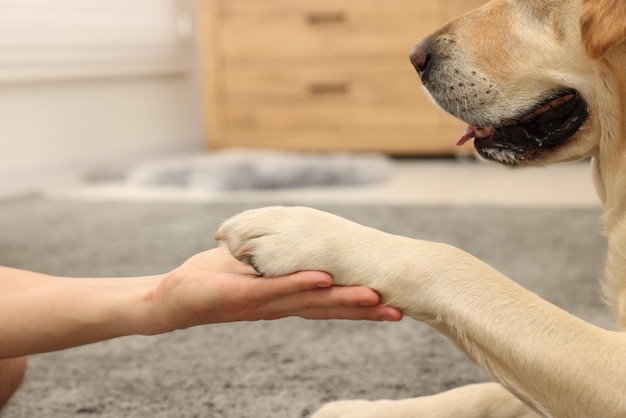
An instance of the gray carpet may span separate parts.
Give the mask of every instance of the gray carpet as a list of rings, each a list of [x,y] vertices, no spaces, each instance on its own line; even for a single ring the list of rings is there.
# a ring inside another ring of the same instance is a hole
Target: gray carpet
[[[280,321],[211,325],[154,337],[127,337],[55,353],[33,356],[24,386],[0,417],[205,417],[209,418],[306,417],[324,402],[341,398],[399,398],[433,393],[463,384],[486,380],[484,374],[460,354],[448,341],[421,323],[408,319],[396,324],[338,321],[314,322],[293,318]],[[251,206],[239,204],[218,204],[97,203],[53,201],[31,197],[0,202],[0,264],[62,275],[85,276],[141,275],[168,271],[196,252],[215,246],[211,236],[221,220]],[[357,206],[321,206],[326,210],[392,233],[452,243],[480,257],[535,292],[575,314],[603,326],[611,326],[598,293],[597,281],[601,273],[605,247],[596,209],[537,209]]]

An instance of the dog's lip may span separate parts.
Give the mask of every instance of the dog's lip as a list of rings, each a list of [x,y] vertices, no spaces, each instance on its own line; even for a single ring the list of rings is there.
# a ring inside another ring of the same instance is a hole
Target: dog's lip
[[[509,118],[502,121],[496,126],[489,126],[481,127],[473,125],[468,125],[456,144],[461,146],[473,138],[478,141],[490,138],[500,135],[505,136],[507,128],[524,130],[525,126],[537,128],[535,125],[545,124],[549,126],[551,132],[544,132],[545,136],[541,138],[535,137],[536,145],[540,147],[557,143],[565,137],[569,137],[580,128],[587,116],[586,104],[575,90],[567,90],[553,96],[529,112],[518,118]],[[563,109],[567,113],[563,116],[551,117],[550,112],[558,114]],[[564,121],[556,127],[555,123],[559,121],[559,117]],[[526,132],[527,137],[535,136]]]

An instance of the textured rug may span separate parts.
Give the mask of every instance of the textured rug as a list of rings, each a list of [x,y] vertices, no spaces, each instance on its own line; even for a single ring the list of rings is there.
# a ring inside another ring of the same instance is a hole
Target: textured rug
[[[178,186],[194,190],[217,191],[259,190],[329,186],[361,185],[380,182],[388,178],[391,171],[391,159],[381,154],[358,154],[337,152],[329,153],[312,153],[263,150],[227,149],[181,158],[149,162],[136,166],[128,172],[127,180],[130,184],[140,186]]]
[[[277,321],[211,325],[153,337],[132,336],[54,353],[32,356],[24,387],[0,414],[0,418],[25,417],[203,417],[212,418],[307,417],[324,402],[342,398],[401,398],[433,393],[468,383],[487,380],[484,374],[442,337],[423,324],[408,319],[396,324],[340,321],[308,321],[292,318]],[[193,254],[216,245],[211,236],[221,221],[237,212],[264,204],[120,203],[55,201],[35,197],[0,201],[0,264],[61,275],[86,276],[141,275],[169,271]],[[597,292],[605,248],[596,209],[526,209],[482,207],[356,206],[317,206],[387,232],[446,242],[460,247],[480,257],[544,298],[583,318],[605,327],[612,326]]]

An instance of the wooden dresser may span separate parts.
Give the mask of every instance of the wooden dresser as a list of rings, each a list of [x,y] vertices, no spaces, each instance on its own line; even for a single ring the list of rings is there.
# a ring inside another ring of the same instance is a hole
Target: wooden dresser
[[[455,143],[465,126],[435,107],[422,89],[419,78],[407,59],[412,46],[451,18],[482,4],[483,0],[199,0],[199,35],[205,85],[204,97],[209,147],[213,148],[244,147],[323,151],[380,151],[392,154],[443,155],[457,152]]]

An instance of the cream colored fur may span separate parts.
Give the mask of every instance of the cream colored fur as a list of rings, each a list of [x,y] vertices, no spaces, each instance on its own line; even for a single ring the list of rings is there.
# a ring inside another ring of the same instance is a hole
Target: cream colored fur
[[[315,414],[315,418],[526,417],[626,418],[626,301],[626,46],[626,3],[622,0],[497,0],[454,20],[433,35],[431,39],[452,39],[444,53],[453,60],[439,75],[442,90],[447,88],[446,80],[461,77],[469,82],[455,92],[442,106],[467,121],[504,120],[535,103],[558,85],[576,89],[586,101],[590,116],[584,126],[566,142],[519,156],[496,152],[488,157],[509,165],[541,165],[593,156],[594,178],[605,210],[603,220],[609,245],[604,288],[606,299],[616,318],[618,332],[603,330],[564,311],[533,294],[478,259],[455,247],[387,234],[320,211],[299,207],[272,207],[245,212],[225,222],[216,235],[240,259],[251,264],[263,275],[278,275],[301,270],[323,270],[332,274],[337,285],[361,284],[377,290],[386,303],[400,307],[407,315],[425,322],[447,336],[497,382],[468,386],[433,396],[395,401],[342,401],[328,404]]]

